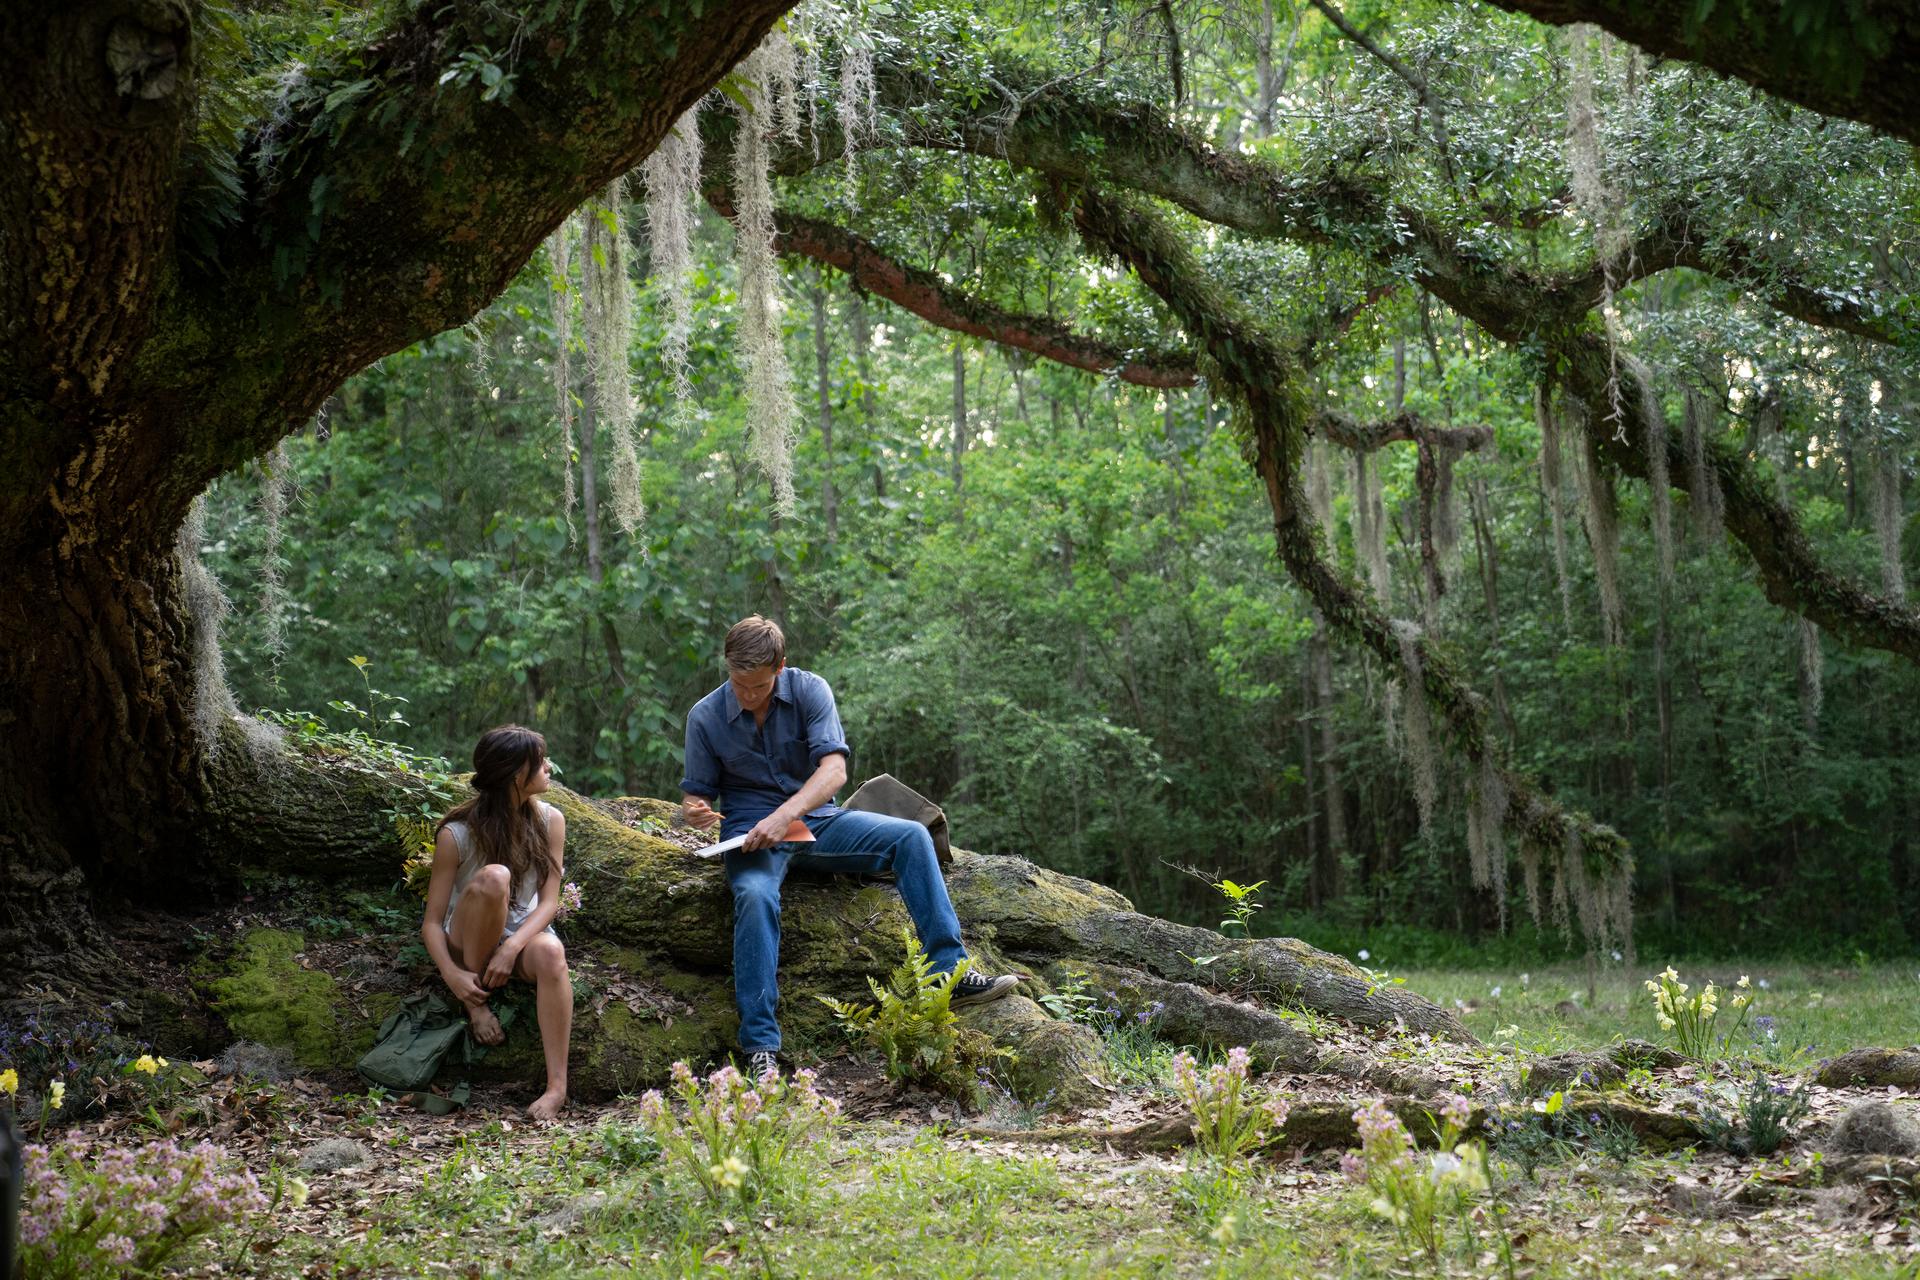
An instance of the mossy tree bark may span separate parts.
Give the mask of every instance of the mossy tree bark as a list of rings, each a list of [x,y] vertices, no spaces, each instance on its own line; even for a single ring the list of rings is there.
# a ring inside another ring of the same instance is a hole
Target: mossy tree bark
[[[724,7],[456,3],[406,10],[350,59],[308,69],[284,87],[272,121],[259,121],[210,159],[202,111],[223,73],[196,0],[107,0],[83,6],[28,0],[0,11],[0,48],[13,72],[0,83],[0,422],[8,445],[0,491],[0,948],[47,972],[73,972],[66,954],[88,939],[88,902],[97,896],[190,891],[266,841],[219,818],[222,787],[276,784],[237,741],[223,754],[194,727],[196,690],[190,613],[173,543],[191,502],[214,478],[254,459],[311,416],[344,379],[378,358],[465,320],[504,288],[562,216],[651,151],[675,119],[752,48],[791,0],[750,0]],[[464,53],[508,46],[516,48],[508,93],[456,73]],[[182,194],[215,172],[232,188],[213,214]]]

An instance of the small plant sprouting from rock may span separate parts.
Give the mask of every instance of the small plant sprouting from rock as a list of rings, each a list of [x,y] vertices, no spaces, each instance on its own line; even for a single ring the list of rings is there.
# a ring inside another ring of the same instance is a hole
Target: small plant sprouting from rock
[[[1213,883],[1212,887],[1229,901],[1228,915],[1218,926],[1220,932],[1227,936],[1251,937],[1250,926],[1252,920],[1263,906],[1251,896],[1267,885],[1265,879],[1244,886],[1225,878]]]
[[[1012,1055],[995,1047],[987,1036],[961,1025],[950,1004],[954,984],[967,972],[969,961],[963,960],[951,973],[936,973],[911,928],[902,928],[906,956],[884,985],[868,978],[875,1004],[857,1005],[822,996],[816,997],[832,1011],[846,1035],[882,1052],[888,1077],[898,1083],[915,1083],[935,1088],[955,1098],[974,1099],[979,1092],[979,1072]]]

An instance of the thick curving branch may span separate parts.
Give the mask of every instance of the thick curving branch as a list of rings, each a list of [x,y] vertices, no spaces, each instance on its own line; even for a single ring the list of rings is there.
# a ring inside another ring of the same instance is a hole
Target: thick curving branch
[[[1810,0],[1806,3],[1716,6],[1692,0],[1491,0],[1497,6],[1553,24],[1592,23],[1655,54],[1691,61],[1827,115],[1856,120],[1920,144],[1920,14],[1902,0],[1851,0],[1847,4]]]
[[[1624,839],[1586,815],[1565,809],[1505,762],[1482,699],[1425,635],[1412,635],[1391,620],[1326,561],[1298,473],[1309,427],[1297,367],[1290,353],[1211,283],[1184,245],[1149,208],[1081,187],[1058,195],[1089,244],[1114,255],[1171,308],[1245,406],[1253,462],[1273,513],[1277,548],[1285,569],[1334,627],[1363,643],[1392,670],[1406,671],[1409,648],[1419,655],[1416,695],[1422,698],[1477,770],[1476,798],[1497,800],[1496,822],[1522,837],[1522,861],[1531,889],[1543,854],[1561,876],[1556,898],[1578,902],[1581,929],[1596,946],[1628,930],[1632,858]],[[1505,870],[1502,862],[1493,885],[1498,893]],[[1537,915],[1539,895],[1530,894]]]
[[[1739,238],[1706,232],[1688,210],[1670,210],[1634,240],[1613,270],[1613,289],[1678,268],[1690,269],[1726,282],[1773,311],[1813,326],[1843,332],[1872,341],[1891,344],[1913,343],[1919,334],[1890,315],[1809,281],[1786,254],[1768,252]],[[1561,281],[1561,289],[1587,300],[1588,309],[1600,305],[1608,286],[1605,269],[1597,263]]]
[[[887,299],[936,326],[1021,350],[1070,367],[1102,374],[1135,385],[1169,389],[1194,386],[1200,378],[1191,354],[1181,351],[1130,350],[1077,332],[1055,320],[1005,310],[950,285],[932,272],[900,262],[864,238],[835,224],[785,211],[775,211],[776,251],[841,270],[862,291]],[[730,195],[723,188],[708,190],[708,202],[725,217],[734,217]]]
[[[1493,442],[1493,428],[1483,425],[1444,427],[1431,424],[1409,410],[1371,424],[1337,411],[1322,411],[1313,418],[1310,431],[1350,450],[1366,452],[1394,442],[1416,442],[1455,452],[1477,452]]]
[[[678,116],[751,50],[792,0],[750,0],[696,12],[592,0],[578,6],[519,1],[410,7],[353,57],[305,70],[282,83],[271,121],[253,129],[234,158],[244,182],[219,233],[219,264],[209,267],[180,255],[175,232],[180,145],[193,111],[139,98],[172,82],[159,71],[133,85],[129,117],[156,110],[153,127],[129,133],[82,92],[101,72],[84,57],[40,59],[40,43],[82,20],[13,14],[0,20],[0,51],[36,75],[0,89],[1,133],[52,137],[64,157],[42,166],[61,190],[48,195],[0,179],[0,229],[47,206],[89,216],[92,187],[111,210],[62,251],[80,251],[87,271],[42,270],[29,306],[0,283],[0,327],[32,338],[5,364],[12,392],[28,370],[50,370],[45,386],[23,387],[31,404],[3,407],[26,461],[0,489],[0,553],[123,547],[170,537],[191,499],[216,477],[264,452],[361,367],[469,318],[504,289],[569,210],[652,151]],[[71,13],[130,12],[154,32],[189,10],[183,0],[107,0]],[[245,67],[200,68],[185,34],[175,77],[237,77]],[[505,80],[490,85],[462,60],[490,52]],[[103,239],[98,264],[83,248],[94,235]],[[6,165],[39,162],[7,148]],[[71,360],[46,344],[75,346]]]
[[[775,217],[777,251],[836,268],[864,291],[886,298],[937,327],[978,337],[1071,367],[1098,373],[1135,385],[1165,389],[1192,387],[1202,380],[1195,357],[1186,351],[1140,352],[1074,331],[1054,320],[1001,309],[949,284],[933,273],[901,262],[864,238],[833,223],[779,210]],[[1394,443],[1420,442],[1457,452],[1476,452],[1492,442],[1493,429],[1483,425],[1448,427],[1432,425],[1410,410],[1370,423],[1337,411],[1322,411],[1313,418],[1311,431],[1347,449],[1366,453]],[[731,199],[725,187],[708,188],[709,203],[725,217],[735,216]],[[1343,308],[1334,322],[1349,320],[1356,307]]]
[[[1222,153],[1168,124],[1148,108],[1091,103],[1063,87],[1050,88],[1008,127],[996,131],[985,118],[966,113],[944,125],[923,119],[910,135],[921,146],[966,149],[1046,173],[1059,182],[1113,184],[1162,198],[1207,221],[1251,234],[1344,247],[1392,269],[1409,270],[1424,288],[1495,337],[1511,344],[1540,344],[1584,370],[1590,360],[1592,293],[1580,279],[1538,277],[1481,249],[1462,245],[1417,212],[1400,209],[1356,179],[1333,173],[1310,179],[1292,176],[1256,159]],[[1920,611],[1882,598],[1823,565],[1791,509],[1775,500],[1745,461],[1722,449],[1712,456],[1727,508],[1726,526],[1760,569],[1768,598],[1811,618],[1838,637],[1920,661]],[[1590,414],[1587,427],[1603,450],[1614,425]],[[1085,135],[1104,138],[1097,154],[1074,143]]]
[[[1824,564],[1790,507],[1739,453],[1718,441],[1704,441],[1712,477],[1723,497],[1726,531],[1748,550],[1768,601],[1796,612],[1846,643],[1883,649],[1920,664],[1920,609],[1869,591]],[[1561,384],[1587,407],[1585,429],[1602,455],[1623,472],[1647,481],[1650,470],[1647,449],[1650,410],[1657,410],[1657,399],[1642,395],[1638,373],[1625,362],[1616,371],[1601,337],[1584,333],[1558,344]],[[1669,483],[1691,493],[1696,480],[1678,431],[1663,431],[1667,441]],[[1620,378],[1619,416],[1614,418],[1608,380],[1613,376]]]

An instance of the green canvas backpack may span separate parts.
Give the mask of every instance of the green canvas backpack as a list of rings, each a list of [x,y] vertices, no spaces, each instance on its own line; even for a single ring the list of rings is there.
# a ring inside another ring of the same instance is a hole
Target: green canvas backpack
[[[357,1064],[358,1073],[370,1083],[397,1092],[419,1092],[422,1108],[442,1115],[465,1103],[470,1089],[464,1080],[445,1098],[427,1092],[445,1061],[456,1052],[461,1065],[473,1065],[485,1056],[486,1047],[473,1042],[465,1014],[434,991],[422,991],[408,998],[382,1023],[374,1046]],[[496,1011],[503,1030],[512,1024],[516,1010],[508,1007]]]

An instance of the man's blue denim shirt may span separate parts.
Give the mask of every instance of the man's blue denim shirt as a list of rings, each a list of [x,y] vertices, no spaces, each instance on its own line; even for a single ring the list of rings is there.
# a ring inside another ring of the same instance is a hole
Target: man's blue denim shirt
[[[839,753],[852,760],[829,684],[812,672],[786,667],[776,679],[764,725],[756,724],[754,714],[742,710],[729,682],[721,685],[696,703],[687,715],[683,792],[712,800],[724,816],[721,839],[744,833],[799,791],[826,755]],[[805,815],[808,819],[827,818],[840,811],[831,801]]]

